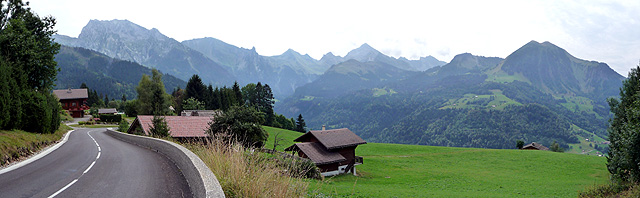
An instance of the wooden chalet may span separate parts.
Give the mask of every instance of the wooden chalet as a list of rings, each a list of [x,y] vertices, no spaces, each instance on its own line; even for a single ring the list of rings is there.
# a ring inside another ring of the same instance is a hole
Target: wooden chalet
[[[77,118],[84,117],[84,110],[88,110],[90,108],[86,104],[88,97],[88,93],[87,89],[65,89],[63,90],[54,90],[53,92],[59,100],[61,104],[63,109],[69,111],[72,117]]]
[[[171,137],[181,141],[188,140],[199,140],[209,136],[206,133],[206,131],[209,127],[209,123],[212,122],[212,117],[192,116],[163,116],[167,124],[170,129],[169,133]],[[150,135],[150,130],[152,123],[153,115],[138,115],[131,125],[127,132],[131,134],[139,134]]]
[[[533,143],[523,146],[522,150],[548,150],[550,149],[538,143],[534,142]]]
[[[323,126],[323,130],[313,131],[308,132],[294,140],[294,141],[302,143],[297,143],[285,149],[285,151],[290,151],[297,152],[299,157],[307,158],[313,161],[321,171],[323,176],[330,176],[345,173],[356,173],[355,166],[363,163],[363,158],[355,155],[355,150],[358,145],[367,144],[364,140],[346,128],[327,130],[325,130]]]

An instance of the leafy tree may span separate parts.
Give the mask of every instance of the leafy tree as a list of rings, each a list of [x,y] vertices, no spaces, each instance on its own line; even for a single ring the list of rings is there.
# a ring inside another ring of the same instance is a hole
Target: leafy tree
[[[133,100],[131,100],[124,102],[124,111],[127,116],[132,117],[136,117],[138,114],[136,108],[137,104],[137,100],[135,99]]]
[[[57,64],[53,58],[61,46],[50,38],[55,32],[53,28],[56,22],[52,16],[41,18],[27,7],[28,5],[19,0],[0,1],[0,92],[4,92],[0,96],[0,129],[21,129],[26,131],[42,133],[52,133],[59,127],[60,121],[59,113],[61,108],[55,96],[50,92],[53,87],[58,71]]]
[[[304,133],[306,132],[306,124],[301,114],[299,114],[299,115],[296,122],[296,131]]]
[[[522,149],[524,145],[524,141],[520,140],[517,140],[516,144],[516,148],[518,149]]]
[[[162,79],[162,74],[158,70],[154,69],[152,71],[153,76],[150,79],[148,75],[143,75],[136,89],[138,93],[137,108],[137,113],[145,115],[167,115],[169,112],[170,100],[171,96],[166,93]]]
[[[221,137],[225,139],[225,141],[237,141],[246,147],[262,147],[267,139],[267,135],[268,135],[260,125],[264,119],[264,115],[254,108],[245,106],[233,106],[227,111],[226,111],[221,115],[217,117],[210,123],[210,127],[207,131],[210,137]]]
[[[185,90],[178,87],[179,88],[174,89],[171,95],[172,95],[172,102],[173,106],[178,114],[182,112],[183,110],[183,106],[182,108],[185,92]]]
[[[204,108],[204,103],[203,103],[192,97],[184,101],[182,106],[184,110],[203,110]]]
[[[170,135],[169,130],[170,132],[170,127],[168,126],[164,117],[162,116],[154,115],[153,120],[152,118],[152,123],[149,127],[150,129],[150,135],[154,137],[167,137]]]
[[[561,147],[560,146],[556,141],[554,141],[549,148],[551,151],[556,152],[564,152],[564,149]]]
[[[611,98],[607,100],[614,117],[609,120],[610,125],[608,131],[610,144],[607,159],[607,167],[612,176],[612,178],[618,182],[640,182],[640,89],[640,64],[636,68],[632,68],[627,78],[620,89],[620,99]]]

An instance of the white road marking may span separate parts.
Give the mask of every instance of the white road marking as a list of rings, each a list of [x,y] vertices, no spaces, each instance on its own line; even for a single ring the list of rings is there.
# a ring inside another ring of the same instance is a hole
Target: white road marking
[[[91,131],[87,132],[87,133],[92,140],[93,140],[96,145],[98,149],[98,154],[96,157],[96,158],[86,170],[77,178],[59,190],[47,198],[52,198],[56,196],[71,186],[78,181],[78,179],[88,172],[95,164],[96,162],[99,158],[101,154],[101,148],[100,146],[95,139],[91,136],[90,132],[93,132]]]
[[[55,193],[48,197],[48,198],[52,198],[56,196],[60,193],[62,192],[72,185],[77,182],[78,179],[76,179],[74,180],[61,189],[59,190]]]

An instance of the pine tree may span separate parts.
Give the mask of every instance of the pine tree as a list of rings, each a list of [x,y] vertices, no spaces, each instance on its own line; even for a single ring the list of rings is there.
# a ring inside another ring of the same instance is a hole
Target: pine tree
[[[306,124],[301,114],[299,114],[296,124],[296,131],[304,133],[306,132]]]
[[[235,95],[236,105],[240,106],[243,105],[244,105],[244,100],[242,96],[242,92],[241,91],[239,85],[237,81],[235,81],[233,86],[232,88]]]

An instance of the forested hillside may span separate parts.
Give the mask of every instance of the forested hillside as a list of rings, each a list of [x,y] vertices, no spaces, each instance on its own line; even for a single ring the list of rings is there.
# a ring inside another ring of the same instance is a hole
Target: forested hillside
[[[151,69],[134,62],[115,59],[92,50],[78,47],[69,47],[63,45],[55,58],[60,69],[57,78],[56,85],[56,89],[79,88],[83,82],[92,90],[96,90],[98,94],[105,95],[115,99],[120,99],[124,93],[128,99],[136,98],[137,94],[135,88],[138,84],[143,74],[151,75]],[[168,74],[163,75],[163,82],[168,93],[178,87],[185,88],[186,82]]]

